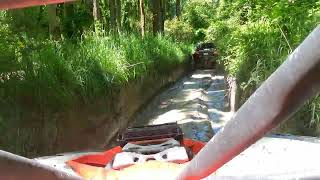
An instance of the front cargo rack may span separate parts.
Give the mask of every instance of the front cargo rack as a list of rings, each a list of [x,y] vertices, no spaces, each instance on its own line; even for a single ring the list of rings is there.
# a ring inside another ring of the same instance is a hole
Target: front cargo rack
[[[182,130],[178,125],[177,123],[167,123],[165,124],[155,125],[151,125],[138,127],[134,127],[128,128],[118,136],[118,141],[120,146],[122,147],[126,145],[127,143],[132,142],[142,141],[149,140],[155,140],[159,139],[172,138],[180,142],[181,142],[183,138],[183,134]]]

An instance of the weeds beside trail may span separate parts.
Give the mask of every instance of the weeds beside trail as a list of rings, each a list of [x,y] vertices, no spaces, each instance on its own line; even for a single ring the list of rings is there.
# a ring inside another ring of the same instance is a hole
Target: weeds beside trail
[[[208,36],[205,38],[215,40],[221,49],[222,54],[221,59],[225,62],[228,72],[232,75],[236,77],[241,88],[241,103],[244,103],[249,96],[278,68],[287,57],[307,36],[318,24],[320,17],[320,5],[318,1],[281,1],[273,3],[260,1],[253,4],[252,2],[238,2],[222,5],[217,9],[215,19],[211,24],[207,31]],[[315,98],[302,108],[289,123],[284,124],[281,132],[285,132],[303,135],[319,135],[320,119],[320,103],[319,98]]]
[[[72,3],[34,7],[22,9],[0,11],[0,131],[2,135],[0,139],[0,148],[19,154],[34,155],[49,152],[56,153],[65,141],[64,136],[71,136],[78,133],[83,135],[83,131],[87,132],[86,137],[90,136],[87,134],[106,133],[104,137],[109,136],[108,132],[120,127],[128,119],[132,112],[128,112],[125,102],[119,100],[127,95],[131,97],[127,88],[135,84],[132,90],[137,106],[133,106],[131,111],[136,110],[149,96],[171,80],[171,75],[181,74],[187,64],[186,58],[191,54],[191,47],[188,42],[179,42],[161,32],[159,27],[153,34],[151,14],[148,7],[150,3],[146,1],[146,25],[143,38],[141,32],[137,4],[130,1],[124,1],[117,15],[116,22],[111,23],[112,16],[109,12],[109,6],[97,0],[102,17],[93,17],[91,1],[77,1]],[[96,129],[106,125],[110,126],[111,130]],[[141,98],[137,92],[142,93]],[[122,119],[117,117],[123,115]]]
[[[212,2],[213,1],[201,1],[191,0],[184,9],[182,22],[171,21],[169,32],[176,32],[174,27],[187,27],[191,27],[194,41],[212,41],[216,43],[220,53],[220,61],[224,63],[226,68],[227,73],[237,78],[240,91],[241,104],[245,102],[248,98],[280,65],[286,58],[306,37],[318,24],[320,19],[320,0],[308,0],[292,1],[288,0],[270,1],[241,0],[229,1],[224,0]],[[287,132],[302,135],[307,135],[320,136],[320,103],[319,97],[312,100],[297,113],[294,118],[286,124],[292,127],[284,129],[282,132]],[[186,31],[185,34],[191,33]]]
[[[31,100],[33,105],[47,106],[55,108],[59,108],[70,103],[75,99],[79,98],[87,101],[106,96],[112,87],[116,86],[120,86],[131,80],[138,79],[151,73],[166,73],[176,68],[179,64],[184,63],[184,56],[191,52],[188,46],[176,43],[167,38],[159,36],[155,37],[149,36],[143,38],[133,35],[124,35],[120,37],[114,37],[99,35],[95,33],[90,33],[82,36],[81,40],[73,42],[71,40],[57,41],[46,40],[42,42],[28,41],[30,42],[20,42],[20,49],[16,49],[18,52],[14,59],[14,63],[15,67],[11,67],[7,72],[2,71],[1,78],[1,88],[0,92],[2,104],[8,104],[17,103],[16,98],[20,99],[24,97]]]
[[[58,116],[61,111],[66,113],[79,107],[83,109],[91,108],[98,102],[105,102],[99,109],[106,111],[106,105],[113,90],[121,89],[127,82],[141,81],[145,76],[155,76],[163,74],[168,74],[186,62],[186,55],[190,53],[190,46],[176,43],[167,38],[159,36],[146,36],[143,40],[140,36],[130,35],[124,35],[118,38],[91,33],[82,36],[81,40],[70,40],[54,41],[50,40],[38,41],[31,40],[27,42],[18,41],[19,46],[5,46],[16,48],[11,51],[8,61],[1,62],[0,81],[0,132],[4,133],[0,141],[0,145],[7,150],[18,153],[32,155],[45,152],[50,148],[34,142],[47,142],[50,138],[46,134],[54,135],[60,130],[56,129],[57,121],[61,121]],[[72,123],[81,123],[78,118]],[[46,133],[42,132],[40,128],[46,128]],[[37,139],[38,134],[44,135]],[[47,127],[52,123],[52,128]],[[26,143],[31,141],[33,144]]]

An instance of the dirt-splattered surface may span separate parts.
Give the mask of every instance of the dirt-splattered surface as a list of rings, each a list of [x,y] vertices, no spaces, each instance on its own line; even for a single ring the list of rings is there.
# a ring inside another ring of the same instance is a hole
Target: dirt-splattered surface
[[[172,86],[154,98],[136,117],[133,124],[134,126],[138,126],[150,124],[160,124],[172,122],[178,122],[182,128],[186,137],[207,142],[228,120],[232,115],[232,113],[224,111],[227,109],[226,102],[225,80],[223,75],[219,75],[213,70],[198,70],[177,82]]]
[[[133,121],[133,125],[159,124],[177,121],[183,129],[185,136],[191,138],[203,141],[208,141],[231,117],[232,113],[226,111],[226,95],[224,77],[219,75],[212,70],[197,70],[179,81],[157,96],[147,105],[143,109],[136,117]],[[274,135],[260,140],[226,164],[213,174],[205,179],[296,179],[299,177],[306,179],[319,179],[319,169],[317,164],[320,160],[318,153],[320,151],[319,140],[302,137],[279,135]],[[37,158],[36,161],[75,175],[75,173],[64,162],[81,155],[94,153],[96,152],[84,152],[80,153],[74,152],[61,154],[54,156]],[[142,170],[140,175],[146,176]]]

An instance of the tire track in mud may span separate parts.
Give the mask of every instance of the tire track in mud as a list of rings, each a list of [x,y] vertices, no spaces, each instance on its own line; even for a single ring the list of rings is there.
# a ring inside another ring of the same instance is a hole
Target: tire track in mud
[[[226,83],[223,75],[216,74],[215,70],[197,70],[183,78],[157,96],[155,96],[151,102],[145,106],[141,112],[137,114],[133,121],[133,126],[138,126],[176,122],[180,125],[186,137],[202,141],[207,141],[229,120],[233,113],[226,111],[227,107],[226,98]]]

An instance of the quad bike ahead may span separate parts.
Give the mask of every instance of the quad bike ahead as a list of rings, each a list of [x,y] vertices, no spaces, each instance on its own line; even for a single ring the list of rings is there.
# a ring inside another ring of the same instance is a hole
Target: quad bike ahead
[[[201,68],[208,69],[212,69],[216,67],[216,63],[217,55],[218,55],[217,50],[215,46],[212,42],[207,42],[203,43],[200,43],[196,45],[195,51],[192,56],[193,58],[194,67],[197,69]]]

